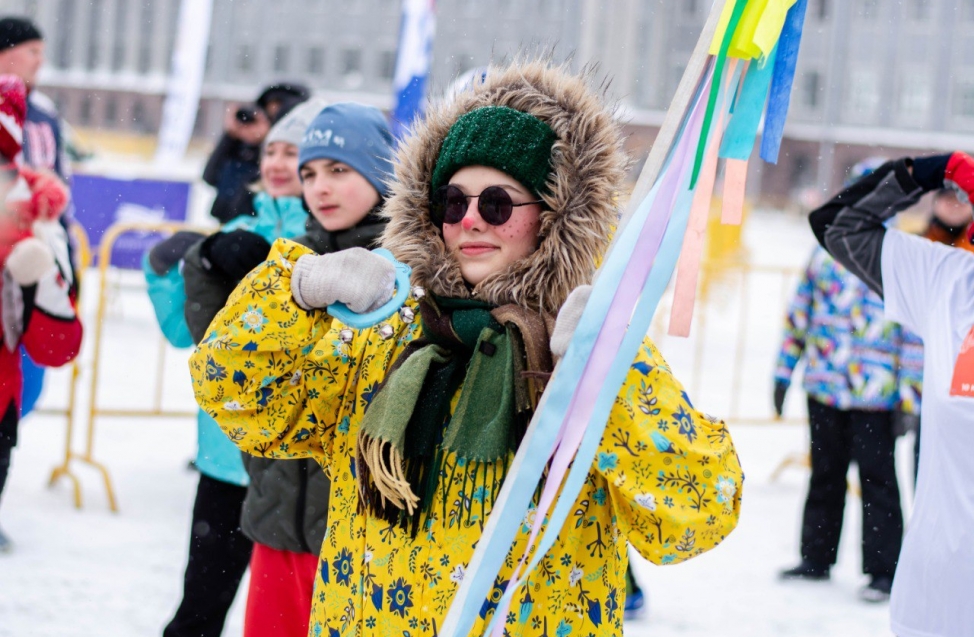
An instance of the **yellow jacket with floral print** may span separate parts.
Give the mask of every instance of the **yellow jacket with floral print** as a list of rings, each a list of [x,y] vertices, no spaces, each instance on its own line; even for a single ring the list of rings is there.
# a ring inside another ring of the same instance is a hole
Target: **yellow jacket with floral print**
[[[360,511],[354,464],[356,440],[362,416],[388,368],[407,343],[420,335],[419,321],[407,325],[397,316],[388,322],[395,333],[384,339],[375,328],[353,333],[349,343],[339,334],[345,327],[321,311],[304,312],[291,300],[289,275],[296,258],[310,251],[296,244],[279,239],[266,262],[244,279],[210,327],[210,333],[190,360],[197,401],[244,452],[271,458],[316,458],[332,480],[327,529],[321,552],[312,609],[311,635],[436,635],[467,566],[496,495],[482,488],[466,494],[464,468],[448,457],[443,475],[454,477],[445,502],[440,488],[418,537]],[[571,517],[506,617],[508,634],[531,636],[621,636],[628,543],[655,564],[677,563],[706,551],[724,539],[738,521],[742,482],[741,468],[725,425],[695,410],[652,342],[646,339],[615,403],[594,464]],[[533,512],[529,513],[490,598],[484,600],[476,629],[482,632],[513,569],[513,561],[524,552]]]

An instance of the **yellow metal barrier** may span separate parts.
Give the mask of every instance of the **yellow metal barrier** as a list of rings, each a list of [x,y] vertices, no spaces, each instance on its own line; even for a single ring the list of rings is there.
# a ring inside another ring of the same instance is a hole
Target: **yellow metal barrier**
[[[744,381],[756,377],[770,382],[783,332],[785,312],[801,273],[801,269],[755,265],[738,261],[717,259],[703,265],[694,322],[689,339],[677,339],[666,335],[669,314],[668,308],[661,306],[650,333],[666,354],[671,351],[690,361],[688,375],[682,367],[675,371],[683,379],[690,395],[709,413],[719,414],[728,424],[802,424],[808,422],[805,417],[780,417],[773,413],[771,391],[757,398],[767,409],[749,412],[743,407],[749,393]],[[786,455],[769,478],[774,482],[788,468],[810,468],[807,450]],[[730,377],[708,385],[704,377],[715,368],[730,372]],[[754,344],[760,344],[768,358],[754,357]],[[714,349],[711,344],[715,338],[723,341],[723,347]],[[714,390],[729,387],[727,397]]]
[[[114,512],[118,512],[118,505],[109,471],[105,465],[93,458],[93,447],[96,419],[100,416],[175,417],[192,417],[196,415],[196,411],[167,411],[162,408],[162,389],[166,342],[160,334],[160,352],[154,401],[150,409],[141,410],[100,408],[97,402],[97,393],[101,362],[101,352],[107,301],[107,275],[114,245],[120,236],[133,232],[175,232],[181,230],[188,230],[204,233],[212,232],[212,228],[196,227],[178,223],[119,223],[110,227],[102,238],[98,254],[98,268],[100,284],[95,324],[86,326],[86,334],[94,333],[88,415],[84,451],[76,452],[73,448],[74,423],[77,412],[77,387],[79,380],[78,364],[74,363],[70,383],[68,408],[60,412],[67,416],[66,448],[63,462],[52,470],[49,483],[52,487],[61,477],[69,477],[73,486],[75,508],[82,508],[82,497],[80,480],[71,470],[72,461],[80,462],[96,469],[102,476],[110,509]],[[86,252],[90,263],[90,249],[86,248]]]
[[[691,333],[687,339],[667,336],[666,331],[669,321],[669,296],[664,299],[650,329],[650,335],[668,359],[676,358],[685,365],[677,365],[676,372],[695,401],[703,404],[705,411],[719,415],[729,424],[743,423],[762,424],[806,422],[804,418],[778,417],[773,413],[770,390],[760,399],[767,409],[746,411],[742,403],[748,395],[745,380],[764,379],[770,382],[783,331],[786,310],[801,271],[795,268],[755,265],[734,261],[704,262]],[[756,360],[753,352],[753,345],[760,345],[768,358]],[[717,375],[715,370],[722,370],[721,382],[707,383],[705,377]],[[730,388],[718,398],[715,388]]]

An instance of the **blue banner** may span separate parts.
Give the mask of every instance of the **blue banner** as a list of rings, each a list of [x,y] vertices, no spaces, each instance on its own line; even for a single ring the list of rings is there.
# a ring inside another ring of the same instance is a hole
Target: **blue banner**
[[[106,230],[117,222],[185,222],[187,214],[190,189],[189,182],[164,181],[141,179],[127,180],[88,175],[75,175],[72,180],[72,198],[75,209],[74,216],[87,232],[92,246],[93,258],[97,258],[97,249]],[[143,255],[158,239],[158,233],[133,232],[122,235],[115,243],[111,261],[113,266],[130,269],[140,269]]]
[[[397,140],[405,136],[415,118],[422,114],[429,76],[433,39],[435,31],[435,13],[434,0],[403,0],[400,36],[393,86],[395,102],[391,115],[391,126],[393,134]]]

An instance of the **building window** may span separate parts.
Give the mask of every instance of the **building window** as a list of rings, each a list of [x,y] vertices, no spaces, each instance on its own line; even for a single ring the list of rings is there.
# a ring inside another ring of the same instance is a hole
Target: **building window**
[[[807,110],[817,110],[820,104],[822,87],[821,74],[817,71],[804,71],[801,75],[801,103]]]
[[[814,183],[814,178],[813,163],[810,156],[804,153],[800,153],[795,155],[791,168],[789,179],[789,185],[793,190],[806,187]]]
[[[152,61],[152,50],[154,30],[153,25],[152,4],[144,4],[142,10],[140,18],[139,55],[137,68],[140,73],[148,73],[151,67]]]
[[[112,52],[112,70],[119,71],[123,69],[125,65],[125,56],[126,52],[125,39],[125,35],[129,32],[126,28],[126,8],[127,4],[123,1],[115,4],[114,42]]]
[[[342,51],[341,62],[342,75],[349,75],[361,72],[362,60],[362,54],[361,50],[355,49],[347,49]]]
[[[201,102],[197,110],[196,117],[194,123],[193,131],[192,135],[195,137],[201,137],[205,132],[207,122],[206,111],[207,103]]]
[[[118,105],[116,95],[109,95],[105,101],[104,119],[109,128],[118,128]]]
[[[916,22],[925,22],[929,21],[932,15],[932,3],[928,0],[909,0],[908,7],[908,18]]]
[[[250,45],[242,44],[237,47],[236,65],[238,70],[242,73],[250,73],[253,69],[253,49]]]
[[[858,0],[858,6],[855,11],[856,16],[864,20],[873,21],[878,18],[879,12],[879,0]]]
[[[344,49],[341,55],[341,73],[343,80],[344,86],[349,89],[355,89],[361,86],[364,80],[362,72],[362,51],[358,49]]]
[[[960,82],[956,87],[954,98],[954,113],[958,116],[967,119],[974,119],[974,83],[968,82]]]
[[[316,75],[324,74],[325,68],[325,51],[320,47],[312,47],[308,49],[307,68],[307,73]]]
[[[84,94],[81,100],[79,108],[79,124],[82,126],[90,126],[92,121],[92,99],[90,94]]]
[[[147,132],[149,128],[144,104],[142,100],[138,100],[133,104],[132,113],[132,129],[138,132]]]
[[[74,0],[61,0],[59,7],[58,14],[59,18],[56,23],[56,34],[55,38],[56,48],[56,65],[60,68],[65,69],[69,67],[73,56],[72,43],[71,39],[74,33],[72,26],[75,22],[74,18],[75,14],[75,4]]]
[[[859,120],[872,120],[875,116],[879,103],[879,77],[876,72],[866,69],[860,69],[850,74],[850,80],[847,107],[850,115]]]
[[[821,21],[828,19],[830,11],[829,10],[829,4],[830,0],[815,0],[815,14],[818,20]]]
[[[395,74],[396,58],[396,51],[382,51],[379,55],[378,76],[384,80],[392,80]]]
[[[286,73],[288,69],[288,55],[289,53],[287,45],[276,45],[274,52],[273,68],[275,72]]]
[[[100,31],[103,27],[104,4],[102,0],[91,0],[89,8],[90,17],[88,33],[86,68],[89,70],[95,70],[100,64],[100,48],[102,39]]]
[[[922,74],[907,73],[902,75],[902,82],[900,86],[898,105],[899,114],[905,120],[925,120],[932,105],[932,87],[929,76]]]

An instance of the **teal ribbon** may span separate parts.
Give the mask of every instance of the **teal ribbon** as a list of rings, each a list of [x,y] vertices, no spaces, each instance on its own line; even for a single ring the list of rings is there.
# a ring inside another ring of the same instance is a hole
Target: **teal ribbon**
[[[735,101],[734,110],[721,144],[719,151],[719,158],[746,160],[751,156],[761,119],[767,101],[770,83],[773,75],[774,63],[777,50],[777,46],[769,55],[764,65],[760,66],[756,59],[749,64],[739,95]]]

